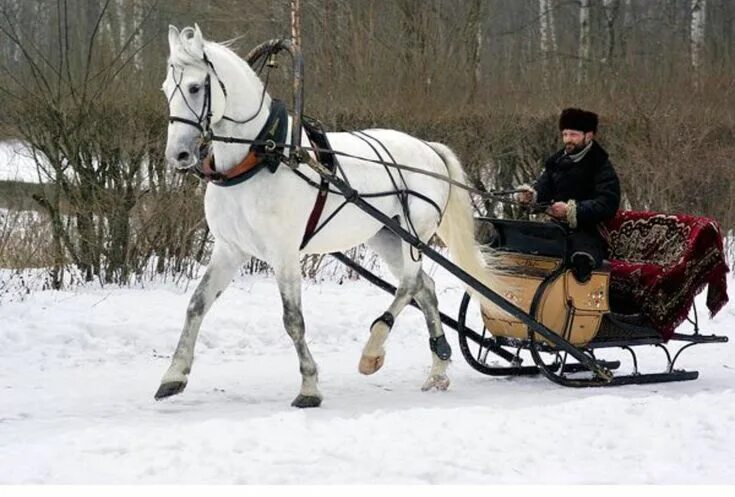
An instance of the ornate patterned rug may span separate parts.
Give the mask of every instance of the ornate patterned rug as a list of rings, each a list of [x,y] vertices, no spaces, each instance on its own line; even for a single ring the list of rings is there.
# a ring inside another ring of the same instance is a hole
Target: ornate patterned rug
[[[648,212],[618,211],[617,216],[606,225],[610,249],[611,275],[610,291],[616,298],[634,302],[660,332],[663,338],[668,340],[674,332],[675,328],[685,320],[696,295],[708,285],[707,305],[712,317],[728,302],[726,274],[729,270],[723,248],[723,239],[718,222],[708,218],[684,215],[674,215]]]

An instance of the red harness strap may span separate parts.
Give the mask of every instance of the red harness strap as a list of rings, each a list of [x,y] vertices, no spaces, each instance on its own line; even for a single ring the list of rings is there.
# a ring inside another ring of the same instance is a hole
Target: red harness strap
[[[325,133],[318,122],[309,120],[304,120],[304,128],[313,148],[318,150],[315,157],[331,171],[334,171],[336,164],[336,159],[333,153],[325,151],[331,149]],[[316,200],[309,217],[299,250],[303,250],[314,235],[328,196],[328,189],[329,185],[328,181],[322,178]]]
[[[232,179],[248,172],[260,164],[259,158],[254,151],[250,151],[241,162],[227,171],[222,173],[216,171],[214,161],[213,155],[210,155],[205,158],[202,164],[202,173],[205,178],[211,181],[219,181]]]
[[[299,250],[303,250],[313,236],[315,232],[326,202],[328,194],[328,189],[329,183],[324,179],[322,178],[316,200],[308,220],[302,240],[300,245]],[[311,146],[315,148],[313,142]]]

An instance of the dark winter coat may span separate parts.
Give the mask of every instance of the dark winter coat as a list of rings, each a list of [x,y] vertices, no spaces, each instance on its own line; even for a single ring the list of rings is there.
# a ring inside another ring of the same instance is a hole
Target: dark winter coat
[[[541,203],[562,201],[568,203],[572,199],[576,205],[576,228],[581,231],[596,232],[596,224],[613,218],[619,207],[620,199],[620,186],[618,177],[608,158],[608,154],[597,142],[593,142],[592,146],[579,162],[573,162],[563,149],[546,159],[544,171],[534,186],[537,193],[536,202]]]

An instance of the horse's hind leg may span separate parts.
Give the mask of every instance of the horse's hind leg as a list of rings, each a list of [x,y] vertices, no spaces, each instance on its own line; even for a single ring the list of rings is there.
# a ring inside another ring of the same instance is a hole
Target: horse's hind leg
[[[361,373],[367,375],[375,373],[382,367],[385,357],[384,345],[395,319],[405,306],[411,301],[416,281],[415,275],[407,274],[405,268],[402,243],[396,236],[384,227],[372,238],[366,243],[381,257],[395,277],[400,281],[393,301],[387,310],[373,322],[370,328],[370,337],[363,350],[358,368]]]
[[[425,317],[430,336],[429,342],[432,353],[432,368],[427,379],[422,387],[424,391],[432,389],[445,390],[449,387],[450,381],[446,373],[451,355],[451,349],[446,339],[441,323],[441,319],[433,280],[422,269],[420,277],[419,287],[415,294],[415,299],[419,305]]]
[[[384,261],[390,270],[399,280],[400,284],[393,302],[387,312],[375,321],[371,327],[371,336],[363,351],[359,369],[365,374],[372,374],[383,365],[385,354],[384,345],[393,321],[398,314],[414,297],[425,316],[429,331],[433,362],[432,370],[422,389],[427,390],[431,388],[445,389],[449,386],[446,370],[451,352],[442,328],[433,281],[421,268],[421,261],[413,259],[409,246],[401,242],[399,238],[387,229],[383,229],[367,243]]]
[[[385,357],[385,352],[384,345],[395,320],[399,314],[412,299],[414,290],[414,283],[410,281],[402,280],[398,287],[393,301],[387,310],[372,323],[370,330],[370,337],[364,348],[358,367],[359,371],[363,374],[369,375],[378,371],[384,363]]]
[[[276,277],[282,299],[283,309],[283,321],[285,329],[294,342],[299,361],[300,372],[302,376],[302,383],[299,395],[292,401],[292,406],[303,408],[320,406],[322,398],[317,385],[318,379],[317,366],[305,341],[305,327],[301,304],[301,275],[297,255],[292,262],[279,266],[275,266]]]
[[[160,386],[155,395],[157,400],[180,393],[185,388],[192,365],[194,349],[201,324],[205,315],[215,300],[229,284],[236,269],[241,261],[241,257],[219,245],[215,244],[211,260],[203,277],[191,298],[187,310],[185,324],[170,366],[162,378]]]

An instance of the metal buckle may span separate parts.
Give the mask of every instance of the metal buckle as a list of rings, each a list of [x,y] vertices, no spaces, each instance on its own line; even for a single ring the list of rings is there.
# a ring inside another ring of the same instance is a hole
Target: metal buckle
[[[270,139],[269,139],[265,141],[264,148],[266,152],[273,152],[275,151],[277,146],[274,140]]]

